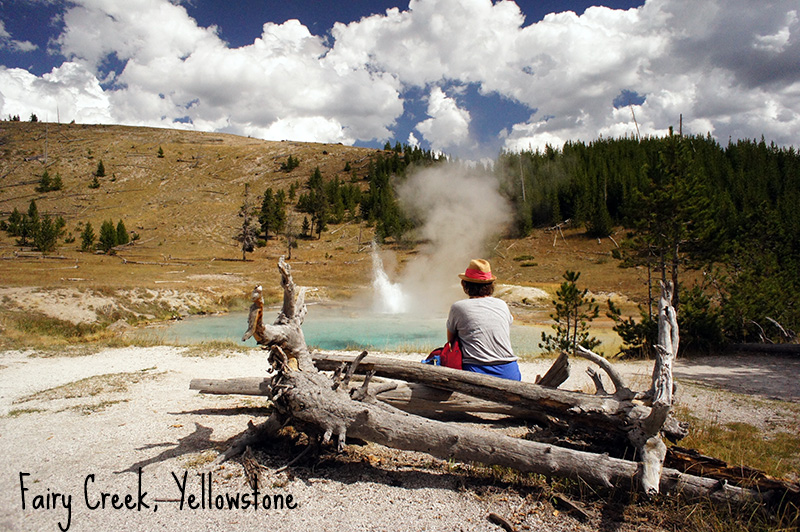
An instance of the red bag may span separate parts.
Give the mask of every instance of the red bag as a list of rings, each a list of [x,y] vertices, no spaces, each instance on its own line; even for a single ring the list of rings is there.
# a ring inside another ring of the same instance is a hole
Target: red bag
[[[455,339],[452,344],[447,343],[442,347],[436,349],[430,353],[426,361],[432,361],[437,355],[441,366],[462,370],[462,355],[458,339]]]

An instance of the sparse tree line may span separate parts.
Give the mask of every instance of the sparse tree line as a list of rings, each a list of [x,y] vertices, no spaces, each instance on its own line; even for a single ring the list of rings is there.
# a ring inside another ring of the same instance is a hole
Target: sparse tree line
[[[66,222],[62,216],[54,217],[48,213],[40,213],[35,200],[31,200],[27,211],[23,213],[15,208],[7,220],[0,221],[0,230],[4,230],[11,236],[16,238],[16,245],[23,247],[29,246],[38,251],[45,253],[54,251],[60,238],[66,234]],[[84,223],[81,235],[81,251],[89,251],[100,250],[107,253],[117,246],[127,244],[139,236],[134,232],[132,237],[121,220],[115,225],[110,219],[101,224],[99,240],[90,222]],[[67,238],[66,242],[73,242],[74,238]]]
[[[83,229],[81,233],[81,251],[89,251],[98,250],[106,253],[110,253],[118,246],[125,245],[138,239],[138,233],[130,234],[121,218],[116,225],[110,219],[102,222],[100,228],[99,237],[95,234],[94,229],[89,221],[83,224]]]
[[[17,115],[9,115],[6,120],[7,121],[16,122],[20,122],[21,120],[20,115],[16,114]],[[31,113],[30,117],[29,118],[29,122],[39,122],[38,117],[35,113]]]
[[[31,200],[27,212],[22,213],[16,207],[7,220],[0,222],[0,229],[6,231],[9,235],[17,238],[17,246],[31,246],[35,249],[46,253],[54,250],[58,240],[64,234],[66,223],[62,216],[54,218],[48,213],[39,213],[35,200]]]

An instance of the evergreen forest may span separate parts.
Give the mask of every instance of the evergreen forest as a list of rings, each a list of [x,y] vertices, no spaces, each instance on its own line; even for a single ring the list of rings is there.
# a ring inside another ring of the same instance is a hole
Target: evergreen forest
[[[785,341],[795,338],[800,325],[800,154],[793,147],[779,147],[764,140],[741,140],[722,146],[710,136],[683,136],[671,133],[664,137],[600,139],[590,143],[568,142],[561,148],[500,154],[493,169],[506,196],[514,206],[516,235],[525,235],[536,226],[553,226],[568,220],[585,228],[587,237],[605,237],[614,234],[619,247],[615,255],[621,266],[646,266],[655,280],[672,280],[677,287],[673,301],[682,319],[682,338],[687,346],[704,350],[726,341]],[[654,327],[647,327],[635,336],[645,344]],[[642,321],[653,321],[653,308],[642,309]],[[697,271],[693,283],[685,282],[685,271]]]

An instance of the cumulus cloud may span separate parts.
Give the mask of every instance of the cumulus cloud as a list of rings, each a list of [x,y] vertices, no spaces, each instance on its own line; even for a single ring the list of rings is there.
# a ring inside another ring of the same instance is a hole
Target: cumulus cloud
[[[417,124],[416,128],[431,145],[433,150],[441,151],[464,144],[469,135],[470,114],[467,110],[459,108],[455,100],[445,95],[441,88],[437,86],[431,90],[427,111],[429,118]]]
[[[64,121],[74,120],[85,123],[108,123],[112,121],[109,101],[96,78],[79,64],[67,62],[40,77],[35,76],[24,69],[10,69],[0,66],[0,87],[2,87],[2,116],[17,115],[26,118],[31,112],[43,120],[55,121],[57,117]]]
[[[62,33],[53,41],[67,62],[42,77],[9,68],[0,72],[1,115],[31,111],[32,104],[19,108],[27,90],[27,102],[37,102],[38,115],[55,115],[55,106],[68,107],[75,119],[226,131],[272,139],[290,138],[328,142],[383,141],[396,138],[407,89],[427,95],[427,117],[414,117],[411,126],[430,146],[464,158],[475,150],[469,131],[476,104],[451,88],[477,85],[479,95],[493,94],[531,109],[529,120],[505,126],[500,134],[507,149],[561,145],[566,140],[628,135],[659,135],[684,116],[684,131],[701,134],[711,133],[720,139],[764,136],[786,145],[797,141],[800,126],[800,12],[794,0],[755,3],[748,0],[648,0],[642,7],[625,11],[593,6],[582,13],[552,13],[537,23],[525,25],[525,16],[511,0],[410,0],[408,10],[394,9],[347,24],[335,24],[327,40],[315,35],[296,20],[264,24],[262,34],[246,46],[232,47],[220,39],[215,27],[202,28],[180,4],[164,0],[80,0],[64,5]],[[24,48],[0,25],[0,46]],[[625,95],[634,95],[629,107],[620,103]],[[405,132],[410,142],[418,140],[414,132]]]

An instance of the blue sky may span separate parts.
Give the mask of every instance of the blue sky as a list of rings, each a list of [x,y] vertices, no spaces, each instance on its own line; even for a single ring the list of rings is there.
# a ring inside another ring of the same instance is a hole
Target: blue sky
[[[795,144],[800,136],[800,10],[795,0],[755,2],[749,0],[545,1],[442,0],[318,2],[305,1],[81,0],[66,3],[49,0],[0,0],[0,114],[84,123],[117,123],[228,132],[273,140],[286,139],[377,146],[389,141],[416,144],[468,159],[492,158],[502,149],[516,150],[612,136],[662,134],[682,116],[685,132],[711,134],[721,140],[765,137],[782,145]]]

